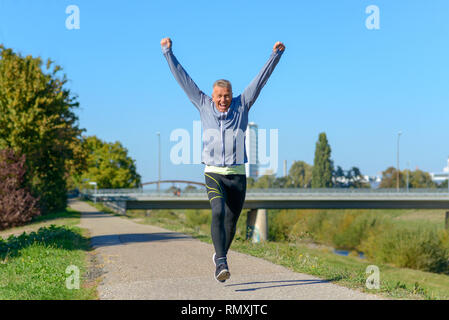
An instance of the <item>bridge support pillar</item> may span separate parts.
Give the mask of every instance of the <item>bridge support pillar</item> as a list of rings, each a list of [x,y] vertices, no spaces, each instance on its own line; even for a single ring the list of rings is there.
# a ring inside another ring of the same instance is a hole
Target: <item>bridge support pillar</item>
[[[268,238],[268,227],[267,214],[266,209],[250,209],[247,214],[247,231],[246,238],[251,239],[253,243],[257,243],[262,241],[266,241]]]

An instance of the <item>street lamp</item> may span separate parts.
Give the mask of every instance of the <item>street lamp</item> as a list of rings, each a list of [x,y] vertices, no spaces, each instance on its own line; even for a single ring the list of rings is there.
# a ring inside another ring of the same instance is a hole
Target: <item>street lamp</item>
[[[160,192],[160,188],[161,174],[161,151],[160,136],[160,132],[157,132],[158,140],[158,176],[157,191]]]
[[[399,139],[402,133],[401,131],[398,132],[397,145],[397,175],[396,173],[397,179],[397,191],[399,191]]]
[[[409,192],[409,177],[410,167],[410,163],[411,162],[407,161],[407,175],[406,184],[407,192]]]

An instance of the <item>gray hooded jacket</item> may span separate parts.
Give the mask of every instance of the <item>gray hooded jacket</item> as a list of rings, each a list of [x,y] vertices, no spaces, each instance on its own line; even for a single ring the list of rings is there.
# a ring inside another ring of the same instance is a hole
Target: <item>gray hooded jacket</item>
[[[248,112],[279,61],[283,51],[277,50],[271,54],[268,60],[259,73],[252,81],[242,94],[233,98],[227,113],[218,111],[211,97],[201,91],[180,64],[172,52],[171,48],[163,47],[162,51],[175,78],[190,100],[199,111],[203,130],[202,140],[203,144],[202,155],[202,163],[208,165],[222,167],[239,165],[248,162],[247,158],[245,140],[245,134],[248,123]]]

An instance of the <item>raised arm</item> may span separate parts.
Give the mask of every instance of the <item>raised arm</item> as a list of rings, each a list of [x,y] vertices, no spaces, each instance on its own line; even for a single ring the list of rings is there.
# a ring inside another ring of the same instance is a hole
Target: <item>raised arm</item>
[[[259,95],[261,90],[265,85],[280,59],[285,49],[285,45],[280,42],[276,42],[273,48],[273,51],[268,60],[263,67],[259,74],[255,77],[244,91],[241,96],[242,102],[249,110],[256,100]]]
[[[199,111],[207,97],[197,86],[175,57],[172,51],[172,42],[170,38],[163,38],[161,42],[162,51],[167,61],[171,71],[177,81],[181,87],[185,92],[191,101],[197,108]]]

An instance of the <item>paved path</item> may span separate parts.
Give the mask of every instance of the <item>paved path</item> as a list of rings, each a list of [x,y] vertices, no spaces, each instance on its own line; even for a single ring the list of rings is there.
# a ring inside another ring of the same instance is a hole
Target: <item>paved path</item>
[[[228,255],[228,261],[232,277],[224,283],[219,283],[213,278],[214,266],[212,260],[213,246],[195,239],[189,236],[153,226],[140,224],[112,215],[99,212],[91,206],[83,202],[72,200],[69,205],[74,209],[82,212],[81,227],[90,230],[91,241],[103,270],[102,282],[98,287],[99,299],[197,299],[201,300],[250,299],[270,300],[309,299],[380,299],[377,296],[363,293],[330,283],[309,275],[293,272],[284,267],[273,264],[262,259],[232,251]]]

